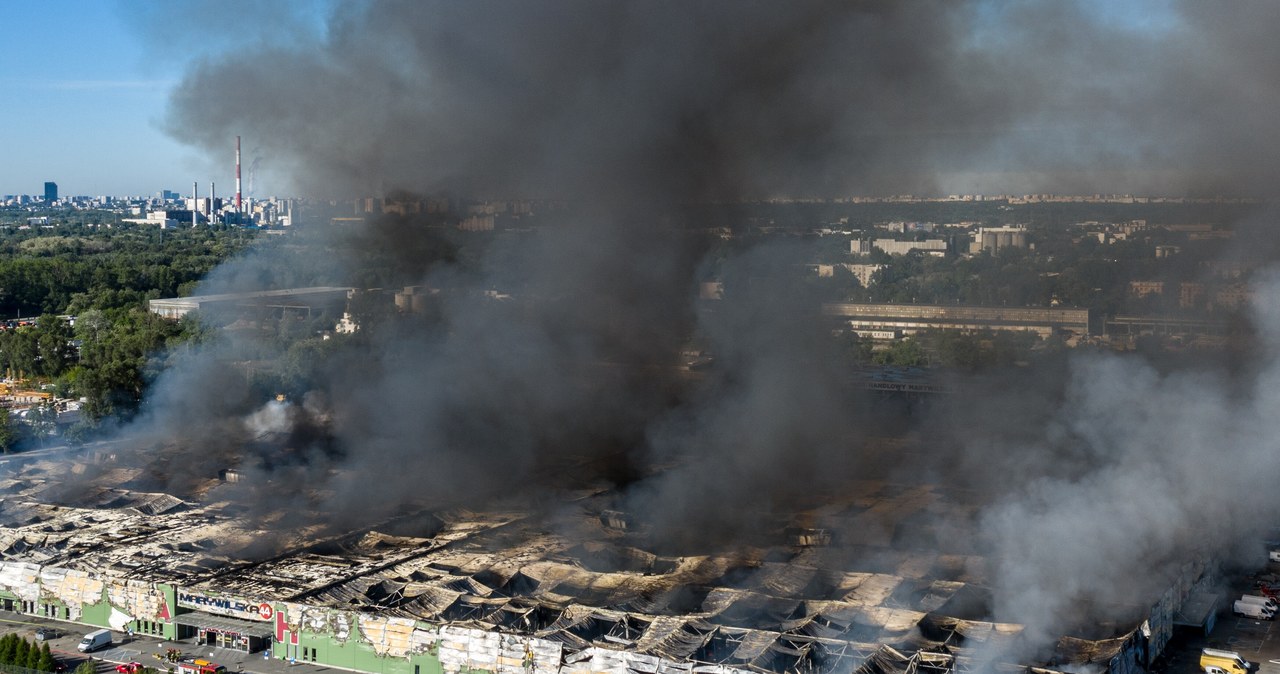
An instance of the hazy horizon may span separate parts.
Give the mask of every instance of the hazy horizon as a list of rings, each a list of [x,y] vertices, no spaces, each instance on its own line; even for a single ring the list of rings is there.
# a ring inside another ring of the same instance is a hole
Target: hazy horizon
[[[0,194],[41,194],[44,180],[56,182],[64,195],[146,196],[167,189],[187,194],[193,181],[233,192],[235,135],[242,137],[245,170],[255,161],[257,196],[369,194],[399,188],[563,199],[591,189],[577,170],[613,158],[631,134],[681,145],[691,167],[710,151],[738,163],[733,187],[757,198],[977,194],[1034,194],[1264,197],[1272,194],[1274,130],[1266,116],[1280,94],[1260,73],[1276,67],[1280,54],[1264,30],[1280,9],[1256,5],[1226,13],[1183,2],[1141,2],[1117,8],[1103,2],[1039,3],[966,2],[938,6],[868,2],[841,9],[819,2],[788,8],[757,4],[729,11],[715,3],[634,6],[560,3],[534,8],[499,4],[478,12],[446,3],[414,6],[412,23],[379,26],[380,17],[398,13],[397,3],[278,2],[263,8],[247,2],[102,3],[65,0],[12,10],[0,37],[6,64],[0,80],[17,103],[0,112],[8,161],[0,168]],[[546,162],[562,151],[575,163],[555,166]],[[419,124],[448,134],[404,134]],[[723,185],[703,184],[696,188],[715,198]],[[380,32],[362,43],[351,38],[370,28]],[[676,100],[686,110],[660,107]]]

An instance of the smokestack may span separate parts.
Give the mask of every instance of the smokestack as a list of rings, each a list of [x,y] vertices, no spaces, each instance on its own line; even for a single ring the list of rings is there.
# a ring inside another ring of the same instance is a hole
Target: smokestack
[[[235,168],[235,209],[238,216],[241,211],[241,155],[240,136],[236,136],[236,143]]]
[[[193,181],[192,214],[192,224],[193,228],[197,226],[198,198],[198,181]]]
[[[255,194],[255,181],[256,169],[260,161],[261,157],[256,157],[249,167],[248,187],[250,195],[249,198],[253,198]]]

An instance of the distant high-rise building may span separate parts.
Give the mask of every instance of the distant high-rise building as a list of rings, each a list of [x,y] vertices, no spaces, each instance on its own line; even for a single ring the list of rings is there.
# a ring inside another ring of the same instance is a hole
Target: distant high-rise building
[[[58,188],[56,182],[44,182],[44,198],[45,202],[50,203],[58,200]]]

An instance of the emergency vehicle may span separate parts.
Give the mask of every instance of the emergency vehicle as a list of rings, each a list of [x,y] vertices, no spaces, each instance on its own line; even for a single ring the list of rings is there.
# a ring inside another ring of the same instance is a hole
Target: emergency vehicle
[[[226,674],[227,670],[226,667],[210,661],[202,659],[193,659],[195,660],[183,661],[176,663],[176,670],[177,674]]]

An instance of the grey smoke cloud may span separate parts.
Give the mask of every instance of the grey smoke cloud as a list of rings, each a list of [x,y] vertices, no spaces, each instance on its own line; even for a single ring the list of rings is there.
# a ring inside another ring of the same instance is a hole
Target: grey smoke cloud
[[[265,42],[246,40],[195,65],[173,95],[169,126],[176,135],[214,152],[239,134],[272,159],[277,186],[330,197],[448,189],[481,196],[565,198],[587,203],[510,256],[490,251],[475,271],[442,253],[414,269],[413,281],[454,290],[439,299],[440,323],[332,355],[308,408],[263,410],[243,376],[220,366],[224,346],[213,344],[157,381],[149,429],[184,434],[191,448],[170,489],[231,462],[283,416],[295,430],[282,456],[268,447],[252,469],[273,478],[271,507],[309,508],[307,490],[321,490],[331,510],[357,522],[375,521],[406,505],[487,501],[499,494],[610,481],[623,487],[624,507],[645,514],[660,538],[679,548],[731,539],[808,504],[837,482],[877,468],[878,457],[848,452],[867,427],[865,401],[841,387],[804,287],[782,281],[804,250],[769,245],[708,262],[705,242],[662,223],[672,204],[773,196],[926,191],[1269,191],[1275,172],[1276,45],[1264,32],[1280,10],[1261,4],[1230,12],[1193,4],[1153,3],[1157,23],[1088,3],[744,2],[386,2],[336,3],[324,27],[291,39],[289,14]],[[962,452],[938,476],[970,486],[999,486],[996,503],[978,517],[978,537],[997,564],[994,618],[1022,622],[1037,642],[1099,615],[1076,608],[1143,602],[1161,579],[1160,570],[1203,541],[1232,545],[1275,509],[1262,484],[1275,466],[1268,452],[1271,368],[1242,405],[1237,390],[1206,374],[1165,375],[1130,360],[1083,355],[1065,371],[1063,388],[1020,397],[1030,423],[1007,429],[956,424]],[[371,223],[370,236],[328,241],[335,278],[366,252],[421,244],[424,232],[410,219]],[[307,262],[271,247],[217,271],[205,290],[271,283]],[[680,346],[696,337],[710,345],[720,363],[715,374],[693,387],[634,364],[671,365]],[[694,288],[713,266],[730,291],[715,312],[695,312]],[[501,277],[520,303],[473,300]]]
[[[392,1],[336,4],[321,30],[314,13],[275,3],[261,20],[252,8],[236,14],[247,27],[226,53],[200,61],[173,94],[169,126],[175,134],[223,156],[231,136],[242,135],[277,161],[276,187],[328,195],[363,195],[397,187],[544,196],[733,198],[745,194],[836,195],[882,191],[1086,192],[1123,190],[1166,193],[1193,191],[1269,192],[1276,130],[1267,112],[1276,102],[1277,52],[1265,30],[1280,10],[1263,3],[1223,12],[1192,3],[1148,2],[1117,9],[1097,2],[963,3],[805,1],[786,3],[660,2],[449,3]],[[229,15],[229,11],[176,4],[158,18]]]
[[[970,10],[909,3],[838,4],[806,1],[781,9],[770,3],[447,3],[382,2],[350,5],[334,13],[326,34],[297,44],[250,48],[199,65],[174,93],[170,128],[208,148],[221,148],[230,129],[256,140],[269,155],[290,158],[296,186],[327,194],[368,194],[395,184],[429,190],[440,185],[539,196],[735,198],[745,189],[812,193],[853,188],[887,168],[899,174],[919,167],[932,146],[949,153],[971,151],[970,128],[1001,90],[961,77],[969,57],[959,42]]]
[[[973,521],[952,521],[958,536],[971,537],[992,562],[992,616],[1026,626],[1015,652],[990,656],[1019,662],[1041,653],[1061,635],[1096,635],[1102,625],[1141,615],[1170,585],[1188,561],[1209,555],[1212,561],[1249,568],[1263,563],[1263,541],[1272,535],[1280,508],[1273,485],[1280,463],[1274,450],[1277,364],[1277,277],[1273,268],[1256,276],[1253,319],[1260,343],[1249,354],[1250,370],[1239,372],[1208,361],[1193,367],[1163,368],[1135,356],[1086,351],[1071,355],[1059,369],[966,384],[969,395],[943,399],[923,432],[923,442],[939,448],[926,460],[926,472],[945,485],[975,490],[986,503]]]
[[[1058,438],[1046,437],[1040,447],[1011,443],[985,448],[966,446],[966,460],[1006,479],[1004,491],[983,514],[979,529],[989,541],[996,564],[995,613],[1025,626],[1032,643],[1048,642],[1065,627],[1082,630],[1125,608],[1146,606],[1165,589],[1185,561],[1209,549],[1228,561],[1241,552],[1259,553],[1245,542],[1259,539],[1278,513],[1272,485],[1277,459],[1265,438],[1274,433],[1270,412],[1273,395],[1262,388],[1242,401],[1218,375],[1206,373],[1160,373],[1137,359],[1091,355],[1078,360],[1072,370],[1066,398],[1050,422],[1063,432]],[[1051,462],[1034,473],[1017,470],[1018,456],[1029,454]]]

